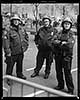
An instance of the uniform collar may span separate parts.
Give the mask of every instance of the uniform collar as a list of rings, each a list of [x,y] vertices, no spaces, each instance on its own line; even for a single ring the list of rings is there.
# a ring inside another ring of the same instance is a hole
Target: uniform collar
[[[63,30],[62,34],[63,32],[63,34],[67,34],[70,30],[71,29],[67,30]]]

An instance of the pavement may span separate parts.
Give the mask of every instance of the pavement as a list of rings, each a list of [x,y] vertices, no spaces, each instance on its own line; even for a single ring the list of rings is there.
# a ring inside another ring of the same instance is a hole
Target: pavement
[[[29,46],[28,50],[24,53],[23,68],[23,74],[26,76],[28,81],[36,83],[47,87],[54,88],[57,84],[56,74],[55,69],[55,61],[54,59],[51,67],[51,71],[50,75],[48,79],[45,79],[43,78],[45,73],[44,74],[45,68],[45,61],[44,64],[41,70],[40,71],[39,76],[34,78],[32,78],[29,76],[33,73],[35,66],[36,68],[36,56],[38,51],[35,44],[33,40],[34,40],[34,35],[30,35],[29,33]],[[78,82],[77,65],[78,67],[77,62],[77,36],[75,36],[75,40],[76,40],[73,51],[73,56],[72,67],[72,71],[71,69],[74,85],[74,95],[78,96],[77,95],[78,92],[77,89]],[[17,83],[13,83],[12,93],[12,97],[20,97],[21,93],[21,84]],[[34,89],[32,87],[26,86],[24,84],[23,89],[23,95],[26,95],[28,97],[32,97],[34,94]],[[37,97],[45,97],[47,96],[47,92],[46,94],[43,90],[39,90],[37,89],[36,91]],[[6,64],[4,62],[5,57],[4,56],[4,51],[3,54],[3,75],[5,75],[6,68]],[[13,71],[13,75],[16,76],[16,66],[15,64]],[[4,82],[3,84],[5,88],[10,89],[10,87]],[[65,89],[62,91],[66,92],[67,90],[66,83],[65,85]],[[3,97],[6,97],[6,93],[4,91],[3,93]],[[56,97],[56,95],[52,96],[55,97]],[[10,92],[9,90],[9,94],[10,96]]]

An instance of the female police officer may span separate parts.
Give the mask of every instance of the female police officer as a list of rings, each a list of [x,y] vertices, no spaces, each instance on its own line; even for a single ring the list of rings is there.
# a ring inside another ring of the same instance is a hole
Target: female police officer
[[[35,67],[34,72],[31,76],[31,77],[35,77],[35,76],[39,75],[39,72],[43,64],[45,58],[46,60],[46,65],[45,74],[44,78],[47,79],[49,77],[51,66],[51,64],[53,60],[52,54],[53,56],[51,46],[51,40],[54,35],[54,33],[58,32],[55,30],[57,29],[55,29],[50,25],[51,23],[51,21],[49,17],[47,16],[45,16],[42,20],[44,24],[44,26],[40,28],[36,36],[35,37],[35,42],[38,49],[38,52],[36,60],[36,69]]]
[[[13,67],[16,61],[16,71],[17,77],[24,79],[25,79],[27,78],[23,75],[22,70],[22,66],[24,54],[23,53],[27,50],[28,46],[28,37],[26,33],[25,35],[24,31],[23,33],[21,27],[19,27],[19,22],[20,24],[21,20],[17,15],[14,16],[10,18],[11,25],[8,31],[7,29],[4,33],[3,37],[4,49],[6,60],[7,67],[6,70],[6,74],[8,75],[12,75]]]
[[[54,88],[60,90],[64,88],[64,84],[63,73],[63,68],[64,70],[64,71],[66,83],[68,90],[69,93],[73,94],[74,87],[71,73],[72,56],[73,54],[73,47],[75,42],[73,36],[73,32],[71,31],[72,23],[70,19],[70,18],[67,17],[67,19],[66,17],[62,23],[63,30],[60,31],[57,35],[57,37],[54,41],[55,56],[56,71],[56,75],[58,83],[58,84],[59,85]]]

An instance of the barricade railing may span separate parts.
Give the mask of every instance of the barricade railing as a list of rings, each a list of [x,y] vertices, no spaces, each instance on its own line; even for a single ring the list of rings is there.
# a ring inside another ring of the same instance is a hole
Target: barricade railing
[[[3,86],[3,91],[5,91],[8,98],[8,89],[4,87]]]
[[[77,97],[75,95],[71,95],[67,93],[53,89],[45,86],[43,86],[39,84],[38,84],[25,80],[12,76],[8,75],[4,75],[6,76],[3,76],[3,80],[8,79],[11,81],[14,81],[21,84],[21,97],[25,97],[27,96],[23,96],[23,85],[24,85],[34,88],[34,98],[36,95],[35,96],[36,89],[45,90],[43,91],[47,92],[47,95],[49,98],[50,94],[61,96],[64,97]],[[10,87],[10,98],[12,95],[12,84]]]

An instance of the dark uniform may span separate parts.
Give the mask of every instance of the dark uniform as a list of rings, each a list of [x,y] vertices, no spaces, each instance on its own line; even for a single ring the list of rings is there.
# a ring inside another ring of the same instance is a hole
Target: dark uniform
[[[35,44],[39,46],[37,46],[38,48],[38,53],[36,59],[36,68],[34,69],[34,73],[30,76],[33,77],[37,76],[40,70],[41,69],[45,59],[46,59],[46,63],[45,74],[44,78],[47,79],[50,73],[51,65],[51,64],[53,61],[53,55],[51,47],[52,43],[51,44],[52,41],[51,40],[54,36],[54,34],[58,31],[55,29],[50,25],[48,27],[42,26],[44,27],[40,28],[36,36],[35,37]]]
[[[58,80],[58,86],[54,89],[63,89],[64,87],[63,71],[64,68],[65,79],[68,90],[68,92],[74,93],[73,92],[74,88],[72,76],[71,71],[72,60],[73,52],[73,48],[75,41],[73,37],[73,33],[70,29],[68,30],[64,30],[64,27],[63,30],[57,34],[57,37],[54,41],[55,46],[54,44],[55,57],[56,71],[57,82]],[[63,42],[66,41],[66,42],[67,43],[62,45],[62,41]],[[55,40],[60,41],[59,43],[56,43]],[[67,21],[66,19],[65,22]]]
[[[19,77],[25,79],[25,78],[22,73],[22,66],[23,62],[24,52],[27,50],[28,46],[28,34],[25,34],[25,31],[23,31],[22,27],[18,27],[18,28],[12,26],[8,29],[10,30],[5,30],[3,36],[3,44],[6,60],[5,61],[7,65],[6,72],[7,75],[12,75],[13,67],[16,61],[16,69],[17,77]],[[9,54],[11,54],[11,56],[6,56]]]

